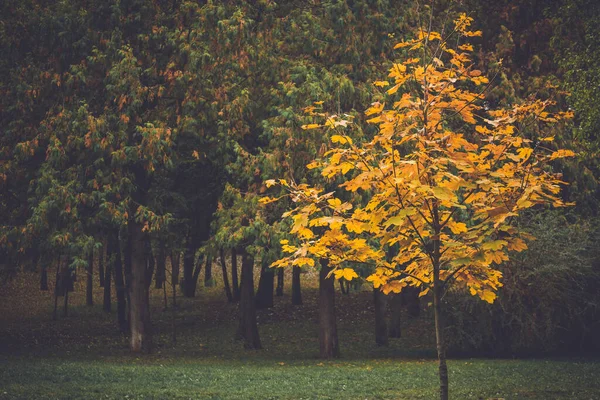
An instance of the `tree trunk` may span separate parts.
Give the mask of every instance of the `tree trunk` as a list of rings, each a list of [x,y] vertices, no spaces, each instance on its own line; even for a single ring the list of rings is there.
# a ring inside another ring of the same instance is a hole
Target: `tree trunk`
[[[401,326],[402,304],[402,298],[401,294],[393,294],[389,302],[390,306],[390,316],[389,337],[394,338],[401,338]]]
[[[123,276],[123,268],[121,258],[120,240],[119,239],[118,232],[117,230],[111,238],[113,242],[112,246],[115,255],[114,262],[112,267],[114,271],[114,280],[116,289],[117,303],[117,317],[119,330],[124,333],[126,333],[128,329],[126,295],[126,289]]]
[[[342,294],[347,295],[349,287],[345,286],[344,280],[340,279],[339,282],[340,290]]]
[[[107,241],[107,259],[105,264],[104,293],[103,310],[106,312],[111,312],[111,283],[112,267],[114,264],[114,248],[113,246],[114,242],[109,238]]]
[[[284,269],[282,268],[278,268],[277,273],[276,295],[277,296],[283,296],[284,292]]]
[[[66,289],[64,293],[64,303],[63,316],[66,317],[68,316],[68,296],[69,292],[68,288],[69,282],[71,279],[71,271],[67,268],[65,273],[63,274],[63,278],[64,286]]]
[[[301,268],[295,265],[292,269],[292,305],[302,305],[301,282]]]
[[[60,277],[61,262],[61,258],[60,254],[57,258],[57,263],[55,280],[54,295],[54,301],[53,320],[57,320],[57,315],[58,299],[60,292],[60,281],[59,283]]]
[[[176,297],[177,287],[179,279],[180,265],[180,253],[176,252],[171,254],[171,275],[172,297],[172,303],[173,308],[177,308]]]
[[[419,317],[421,308],[419,295],[421,291],[421,287],[409,286],[403,289],[401,293],[403,304],[407,306],[407,312],[409,316],[414,318]]]
[[[87,277],[86,284],[86,306],[93,306],[93,273],[94,253],[92,248],[88,257]]]
[[[48,289],[48,279],[47,268],[44,264],[41,268],[40,285],[40,290],[45,291],[49,290]]]
[[[153,254],[151,242],[149,235],[145,235],[144,246],[145,250],[146,268],[146,284],[149,290],[151,284],[153,275],[156,268],[156,262]]]
[[[255,300],[256,308],[259,309],[269,308],[273,307],[273,301],[274,281],[275,275],[273,270],[269,268],[268,264],[265,260],[261,260],[261,272],[259,280],[259,285],[257,291]]]
[[[375,312],[375,341],[378,346],[388,346],[388,329],[385,316],[386,313],[387,297],[380,289],[375,289],[373,289]]]
[[[232,259],[232,281],[233,297],[233,301],[236,302],[240,301],[240,287],[238,283],[238,279],[237,256],[237,250],[233,247],[231,251]]]
[[[133,352],[150,352],[152,347],[152,338],[150,321],[149,298],[148,281],[147,283],[148,274],[146,263],[146,252],[144,236],[140,224],[134,220],[129,220],[129,233],[131,241],[131,255],[132,259],[131,270],[130,305],[130,328],[131,336],[130,347]]]
[[[206,287],[210,287],[214,286],[214,282],[212,276],[212,258],[213,257],[209,256],[207,258],[207,262],[205,266],[205,271],[204,286]]]
[[[102,246],[99,250],[98,255],[98,267],[99,283],[100,287],[104,287],[105,272],[104,270],[105,254],[106,250],[107,250],[103,239],[102,242]]]
[[[335,294],[334,281],[333,277],[326,278],[331,270],[326,259],[321,259],[321,269],[319,275],[319,329],[320,357],[327,359],[339,357],[339,347],[336,322],[335,313]]]
[[[166,279],[166,252],[164,240],[160,239],[158,241],[156,261],[155,286],[156,289],[161,289]]]
[[[230,286],[229,281],[226,265],[226,261],[224,253],[224,250],[221,248],[219,251],[222,270],[222,273],[225,293],[228,301],[229,303],[233,302],[232,294]]]
[[[244,340],[244,347],[247,349],[262,349],[257,326],[256,313],[254,298],[254,291],[253,272],[254,260],[252,256],[243,250],[242,255],[241,282],[240,315],[240,321],[239,332]]]
[[[432,262],[433,270],[433,296],[434,316],[436,336],[436,346],[438,355],[439,365],[440,393],[440,400],[448,400],[449,396],[449,382],[447,365],[446,360],[444,332],[443,318],[441,300],[442,282],[440,279],[440,261],[441,257],[440,248],[440,221],[437,201],[435,199],[432,203],[432,210],[434,233]]]
[[[201,263],[197,266],[195,265],[196,259],[195,254],[197,249],[193,242],[192,238],[189,238],[184,254],[184,259],[183,268],[184,266],[183,292],[184,296],[189,298],[194,297],[197,285],[197,281],[201,267]]]
[[[132,272],[132,240],[129,229],[129,224],[132,219],[131,217],[128,223],[127,228],[121,232],[126,235],[125,246],[123,250],[124,273],[125,283],[126,307],[126,318],[128,322],[128,330],[130,329],[131,313],[131,298],[130,294],[131,290]]]

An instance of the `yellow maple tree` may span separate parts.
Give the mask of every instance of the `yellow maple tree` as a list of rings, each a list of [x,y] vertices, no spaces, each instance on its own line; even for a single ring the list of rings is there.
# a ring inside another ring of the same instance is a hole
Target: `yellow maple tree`
[[[374,266],[367,280],[385,293],[400,292],[406,285],[423,287],[422,295],[432,291],[440,363],[441,399],[448,397],[448,382],[441,322],[441,298],[451,284],[465,287],[472,294],[492,304],[502,283],[499,265],[508,260],[511,251],[522,251],[531,237],[517,228],[512,220],[523,210],[544,204],[565,206],[560,197],[561,176],[552,171],[548,163],[558,158],[574,156],[570,150],[551,151],[545,146],[554,139],[550,136],[534,142],[523,135],[524,125],[552,123],[571,116],[564,112],[549,113],[552,101],[534,100],[505,109],[489,110],[483,101],[490,82],[472,63],[473,45],[453,39],[454,47],[439,33],[431,30],[420,30],[414,40],[398,43],[394,48],[405,48],[412,57],[391,66],[387,79],[374,82],[375,87],[387,88],[388,103],[377,102],[365,111],[367,122],[378,126],[377,132],[363,143],[355,143],[343,130],[353,123],[338,116],[328,117],[324,124],[310,124],[303,128],[333,130],[332,146],[322,159],[309,164],[307,168],[320,168],[323,177],[343,180],[336,192],[283,180],[272,180],[267,183],[284,187],[297,207],[284,214],[294,220],[290,233],[295,237],[294,244],[283,242],[283,251],[289,255],[273,263],[274,267],[315,265],[315,260],[327,259],[336,279],[352,279],[358,277],[351,265],[368,264]],[[469,30],[473,19],[462,13],[454,22],[454,34],[464,41],[482,32]],[[264,198],[265,203],[276,199]]]

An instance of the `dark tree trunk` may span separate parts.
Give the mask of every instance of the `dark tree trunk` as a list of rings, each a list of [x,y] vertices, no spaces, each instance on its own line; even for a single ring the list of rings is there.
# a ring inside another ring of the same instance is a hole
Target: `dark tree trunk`
[[[60,294],[60,278],[61,262],[61,258],[60,254],[57,258],[56,274],[55,278],[54,297],[54,301],[53,320],[57,320],[57,316],[58,298]]]
[[[210,287],[214,286],[214,283],[212,275],[212,257],[208,256],[207,258],[207,262],[205,268],[205,276],[204,283],[205,287]]]
[[[240,287],[238,281],[237,255],[237,250],[233,247],[231,251],[232,259],[232,281],[233,297],[233,301],[236,302],[240,301]]]
[[[292,269],[292,305],[302,305],[301,282],[301,268],[295,265]]]
[[[253,272],[254,260],[252,256],[243,250],[242,255],[241,282],[240,315],[240,320],[239,333],[244,340],[244,347],[247,349],[262,349],[257,326],[256,313],[254,298],[254,291]]]
[[[180,263],[180,252],[176,252],[171,254],[171,275],[172,297],[172,303],[173,309],[177,307],[176,299],[177,287],[179,279]]]
[[[197,248],[194,244],[191,238],[188,241],[184,254],[184,266],[183,293],[185,297],[194,297],[197,285],[198,276],[199,276],[201,268],[201,261],[196,266],[196,259],[195,255]]]
[[[333,277],[326,278],[331,270],[326,259],[321,259],[321,269],[319,275],[319,329],[320,357],[327,359],[339,357],[339,347],[335,314],[335,294],[334,281]]]
[[[233,302],[233,299],[231,290],[229,282],[228,274],[226,265],[226,261],[224,253],[224,250],[221,248],[219,251],[221,265],[222,269],[222,273],[225,293],[228,301],[229,303]]]
[[[414,318],[419,317],[421,308],[419,295],[421,291],[421,287],[409,286],[403,289],[401,293],[403,304],[407,306],[407,312],[409,316]]]
[[[126,318],[128,322],[128,332],[130,328],[131,312],[131,296],[130,298],[132,275],[132,239],[130,234],[129,227],[130,220],[128,223],[127,228],[121,232],[126,235],[125,246],[123,250],[123,258],[124,266],[123,264],[125,283],[126,309]]]
[[[156,264],[149,235],[145,235],[144,243],[146,263],[146,283],[149,289],[151,284],[153,275],[155,270]]]
[[[104,312],[111,312],[111,284],[112,266],[114,265],[115,251],[113,246],[114,242],[109,238],[107,241],[107,259],[105,265],[104,291],[103,308]]]
[[[385,316],[386,312],[387,296],[379,289],[374,288],[373,292],[375,311],[375,341],[378,346],[388,346],[388,330]]]
[[[273,296],[275,275],[273,270],[269,268],[268,264],[265,260],[261,260],[261,272],[259,280],[259,285],[257,291],[255,300],[256,308],[259,309],[269,308],[273,307]]]
[[[163,285],[166,279],[166,250],[164,240],[160,239],[158,241],[156,261],[155,286],[156,290],[157,289],[163,288]]]
[[[44,264],[41,268],[40,285],[40,290],[45,291],[49,290],[48,289],[48,279],[47,268]]]
[[[401,326],[402,304],[402,298],[401,294],[393,294],[391,298],[389,303],[390,307],[390,316],[389,337],[394,338],[401,338]]]
[[[129,220],[129,233],[131,240],[131,255],[132,259],[131,270],[130,303],[130,328],[131,336],[130,347],[133,352],[150,352],[152,347],[152,335],[150,321],[149,298],[149,285],[147,281],[148,275],[146,264],[146,249],[144,237],[140,224],[133,220]]]
[[[121,258],[121,251],[120,242],[118,234],[118,230],[111,236],[112,246],[115,255],[113,264],[115,288],[116,288],[117,306],[117,317],[119,330],[125,334],[128,330],[126,295],[126,289],[123,274],[123,268]]]
[[[441,297],[442,287],[442,282],[440,278],[440,261],[441,257],[440,246],[440,234],[441,228],[439,212],[439,205],[435,199],[432,203],[432,222],[435,234],[432,241],[433,247],[432,261],[433,271],[433,297],[434,317],[436,337],[436,346],[438,355],[440,387],[440,400],[449,400],[449,380],[446,359],[443,316],[442,311]]]
[[[337,282],[339,282],[340,290],[342,294],[347,295],[349,291],[349,286],[346,286],[344,280],[341,279]]]
[[[278,268],[277,273],[276,295],[277,296],[283,296],[284,292],[284,269],[282,268]]]
[[[93,271],[94,255],[93,248],[88,256],[87,278],[86,283],[86,306],[93,306]]]
[[[100,287],[104,287],[105,272],[104,269],[105,258],[105,254],[107,250],[106,247],[105,242],[106,241],[102,240],[102,247],[99,249],[98,254],[98,267],[99,283]]]
[[[63,276],[64,287],[66,288],[66,289],[64,293],[64,303],[63,316],[66,317],[68,316],[68,296],[69,292],[68,288],[69,282],[72,278],[71,277],[71,272],[67,267]]]

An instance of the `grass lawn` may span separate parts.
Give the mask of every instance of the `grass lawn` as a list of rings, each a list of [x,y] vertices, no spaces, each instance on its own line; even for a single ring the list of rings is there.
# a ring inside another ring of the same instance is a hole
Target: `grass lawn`
[[[103,313],[100,305],[85,307],[83,281],[71,296],[72,306],[67,317],[51,321],[52,293],[36,291],[36,276],[23,275],[0,289],[0,399],[107,399],[140,398],[261,399],[436,399],[438,381],[431,322],[427,311],[418,319],[404,321],[403,338],[392,340],[389,347],[378,347],[374,345],[372,295],[368,292],[356,292],[337,298],[342,359],[322,362],[316,358],[318,351],[316,301],[314,288],[304,288],[304,306],[292,307],[288,295],[277,299],[274,309],[259,311],[259,328],[264,349],[260,351],[244,351],[241,343],[233,339],[237,318],[237,306],[225,303],[222,288],[201,288],[196,299],[179,299],[180,309],[162,311],[160,291],[153,290],[153,317],[155,332],[155,352],[150,356],[134,357],[127,351],[127,340],[116,331],[115,315]],[[451,399],[600,399],[600,361],[585,359],[537,359],[515,360],[485,359],[453,359],[449,361]],[[101,304],[101,289],[96,289],[96,304]],[[173,320],[176,328],[177,341],[173,344]]]

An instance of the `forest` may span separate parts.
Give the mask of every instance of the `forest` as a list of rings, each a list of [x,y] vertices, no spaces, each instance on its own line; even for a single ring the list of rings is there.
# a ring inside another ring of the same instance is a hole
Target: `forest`
[[[600,1],[582,0],[2,0],[0,10],[0,399],[180,398],[223,399],[600,399]]]

